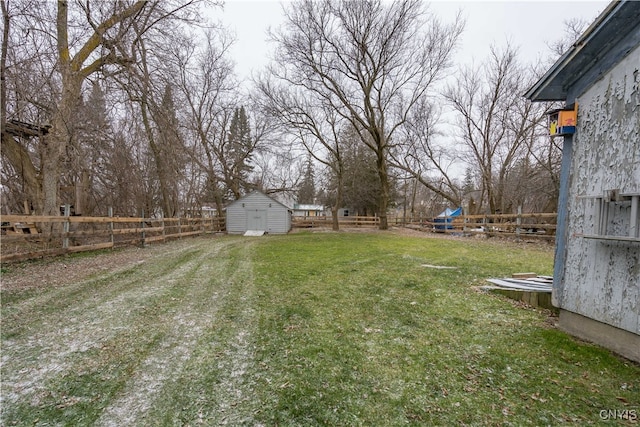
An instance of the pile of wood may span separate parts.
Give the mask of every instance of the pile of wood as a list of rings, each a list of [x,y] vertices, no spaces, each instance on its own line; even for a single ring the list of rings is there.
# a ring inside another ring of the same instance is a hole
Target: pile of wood
[[[556,311],[558,310],[553,306],[551,297],[553,278],[550,276],[540,276],[535,273],[514,273],[511,278],[487,279],[493,285],[482,287],[486,290],[500,294],[512,299],[521,301],[531,306],[544,308]]]
[[[3,235],[20,234],[39,234],[38,228],[36,227],[35,223],[13,222],[2,222],[1,229]]]

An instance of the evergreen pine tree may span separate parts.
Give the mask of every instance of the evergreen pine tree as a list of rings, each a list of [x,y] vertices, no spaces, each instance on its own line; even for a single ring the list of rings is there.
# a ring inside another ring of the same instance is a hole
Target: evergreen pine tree
[[[226,155],[226,178],[227,184],[235,199],[239,199],[242,190],[246,190],[248,186],[248,177],[253,168],[250,164],[252,157],[254,147],[249,124],[244,107],[240,107],[235,109],[230,125],[228,135],[228,149]]]
[[[463,188],[463,194],[468,194],[473,191],[475,190],[475,186],[472,172],[471,168],[467,167],[465,171],[465,174]]]
[[[308,156],[306,167],[302,181],[298,189],[298,195],[297,200],[299,204],[314,204],[316,195],[315,184],[315,177],[312,158]]]

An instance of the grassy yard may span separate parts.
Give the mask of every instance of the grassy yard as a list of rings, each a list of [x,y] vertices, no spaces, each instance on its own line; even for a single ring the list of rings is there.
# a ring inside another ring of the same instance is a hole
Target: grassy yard
[[[266,425],[515,425],[606,424],[637,425],[640,414],[640,367],[595,346],[578,341],[555,329],[547,314],[478,290],[486,278],[527,271],[552,274],[552,249],[496,242],[409,237],[387,233],[301,233],[260,238],[227,237],[187,239],[153,248],[154,256],[116,268],[105,268],[81,278],[46,287],[5,288],[4,282],[29,271],[30,265],[3,266],[2,315],[2,425]],[[632,416],[630,420],[603,420],[613,410]],[[66,268],[73,269],[77,258],[66,258]]]

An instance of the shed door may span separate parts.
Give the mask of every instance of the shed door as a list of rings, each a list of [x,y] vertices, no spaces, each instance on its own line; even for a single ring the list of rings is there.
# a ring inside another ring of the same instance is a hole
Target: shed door
[[[260,210],[257,209],[253,210],[247,210],[247,230],[258,230],[267,231],[267,210]]]

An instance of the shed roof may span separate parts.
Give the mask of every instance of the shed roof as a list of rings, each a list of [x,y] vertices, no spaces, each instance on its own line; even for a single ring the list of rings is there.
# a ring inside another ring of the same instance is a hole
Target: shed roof
[[[253,191],[238,199],[232,202],[227,205],[227,208],[234,205],[238,203],[241,203],[251,196],[257,194],[261,195],[279,205],[284,208],[288,210],[290,210],[290,208],[285,205],[277,200],[273,198],[258,190],[253,190]]]
[[[571,90],[577,85],[587,87],[610,69],[630,52],[637,47],[640,42],[640,2],[624,0],[611,2],[607,7],[572,46],[566,53],[562,55],[540,80],[536,83],[525,93],[525,97],[533,101],[551,101],[566,100]]]

